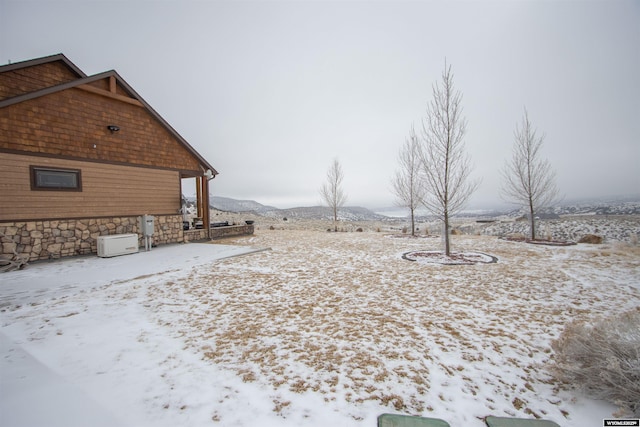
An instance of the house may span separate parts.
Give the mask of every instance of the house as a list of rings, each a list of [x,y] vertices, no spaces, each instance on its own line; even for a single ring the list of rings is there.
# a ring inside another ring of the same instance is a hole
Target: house
[[[140,217],[147,214],[155,217],[153,240],[155,244],[174,243],[211,237],[209,226],[200,230],[184,231],[181,210],[182,178],[195,178],[198,201],[198,216],[209,225],[209,180],[217,174],[215,169],[114,71],[88,76],[63,55],[57,55],[0,66],[0,237],[2,244],[0,257],[8,258],[18,255],[30,261],[97,252],[97,237],[104,235],[137,233],[141,246]]]

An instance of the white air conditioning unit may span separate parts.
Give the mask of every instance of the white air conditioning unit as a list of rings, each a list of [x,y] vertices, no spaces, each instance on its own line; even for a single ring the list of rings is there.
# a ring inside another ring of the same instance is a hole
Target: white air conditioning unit
[[[110,257],[128,254],[137,253],[138,251],[138,234],[121,234],[117,235],[99,236],[97,240],[97,253],[99,257]]]

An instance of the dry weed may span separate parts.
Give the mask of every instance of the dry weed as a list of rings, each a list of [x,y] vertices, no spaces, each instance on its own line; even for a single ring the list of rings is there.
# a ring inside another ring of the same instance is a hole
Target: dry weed
[[[608,400],[620,406],[622,413],[627,412],[634,416],[640,416],[640,307],[609,318],[600,319],[593,323],[583,321],[569,323],[559,338],[552,343],[555,355],[553,370],[560,379],[577,387],[582,388],[599,398]]]

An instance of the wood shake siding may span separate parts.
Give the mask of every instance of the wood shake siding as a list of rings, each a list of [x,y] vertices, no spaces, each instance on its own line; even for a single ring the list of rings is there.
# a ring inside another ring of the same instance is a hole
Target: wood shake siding
[[[49,259],[97,252],[97,239],[101,236],[128,233],[140,234],[139,217],[146,213],[156,217],[153,240],[156,245],[212,238],[210,228],[185,231],[181,212],[181,178],[196,178],[203,191],[198,193],[199,206],[209,206],[209,181],[201,178],[208,169],[216,176],[217,171],[180,135],[114,70],[88,76],[62,54],[0,66],[0,259],[12,259],[17,256],[28,260]],[[201,209],[204,224],[209,224],[209,209]]]
[[[187,171],[200,172],[199,161],[164,128],[145,108],[97,94],[78,88],[73,88],[29,100],[0,109],[0,151],[27,152],[71,158],[149,166]],[[117,125],[121,130],[113,133],[107,129],[107,125]]]
[[[0,152],[0,169],[4,171],[5,178],[0,183],[0,192],[2,199],[0,206],[0,221],[38,219],[47,218],[52,219],[139,215],[147,213],[158,215],[176,215],[181,206],[180,195],[179,173],[176,171],[69,160],[3,153]],[[81,173],[82,191],[78,192],[31,190],[29,165],[60,168],[79,169]]]
[[[61,62],[53,62],[45,64],[4,72],[2,85],[0,85],[0,99],[4,99],[20,95],[75,80],[79,77]]]

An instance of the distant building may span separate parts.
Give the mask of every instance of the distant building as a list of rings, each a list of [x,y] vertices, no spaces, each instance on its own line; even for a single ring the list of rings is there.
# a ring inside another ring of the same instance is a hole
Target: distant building
[[[209,237],[209,226],[190,234],[183,230],[183,217],[181,213],[181,178],[195,178],[198,197],[199,216],[204,224],[209,224],[209,179],[217,174],[216,170],[194,149],[113,70],[88,77],[62,54],[0,66],[0,237],[2,244],[0,256],[10,257],[17,253],[31,260],[44,259],[96,252],[98,236],[128,233],[140,233],[139,216],[146,214],[155,216],[154,243],[163,244]]]

